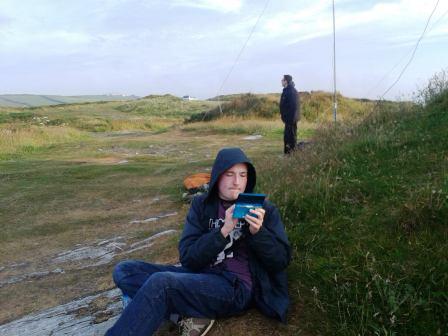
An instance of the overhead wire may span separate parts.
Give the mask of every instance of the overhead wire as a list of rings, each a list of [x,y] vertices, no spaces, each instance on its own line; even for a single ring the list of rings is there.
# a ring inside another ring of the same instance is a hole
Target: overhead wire
[[[396,64],[388,71],[381,78],[375,85],[370,88],[364,96],[367,97],[377,88],[378,88],[381,83],[403,62],[403,60],[407,58],[412,52],[412,50],[409,50],[408,52],[404,54]],[[435,23],[428,29],[428,33],[441,22],[444,17],[448,14],[448,10],[443,13]]]
[[[401,78],[404,73],[413,60],[419,45],[425,34],[431,19],[433,15],[436,10],[440,0],[437,0],[435,5],[430,15],[427,20],[425,27],[416,44],[414,48],[411,56],[409,60],[402,70],[397,78],[381,96],[380,99],[384,99],[384,97],[398,82]]]
[[[216,96],[218,99],[218,103],[220,111],[220,113],[222,113],[222,109],[220,99],[219,101],[219,96],[224,86],[232,73],[234,69],[245,49],[255,30],[257,26],[265,12],[271,0],[267,0],[255,23],[250,32],[245,42],[236,57],[229,71],[222,82],[221,85],[218,90]],[[204,119],[206,115],[205,113],[203,119]]]

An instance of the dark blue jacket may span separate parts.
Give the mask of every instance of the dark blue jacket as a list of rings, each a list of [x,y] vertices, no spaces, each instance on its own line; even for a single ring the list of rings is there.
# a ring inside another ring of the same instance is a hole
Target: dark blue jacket
[[[300,118],[300,104],[298,94],[293,84],[289,84],[288,86],[284,88],[280,100],[280,105],[279,103],[281,116],[282,121],[286,124],[292,124],[296,123]]]
[[[255,288],[254,301],[258,308],[265,314],[285,322],[289,301],[287,287],[287,278],[285,270],[290,261],[290,246],[278,211],[275,206],[266,200],[263,206],[266,212],[262,228],[254,235],[249,234],[246,238],[249,249],[249,264]],[[182,265],[194,271],[199,272],[208,268],[215,258],[224,248],[228,244],[229,240],[223,237],[219,228],[209,230],[209,219],[215,218],[218,212],[219,200],[217,195],[216,184],[221,174],[237,163],[247,163],[249,168],[247,186],[245,192],[252,192],[256,182],[256,172],[250,161],[239,148],[228,148],[220,151],[216,159],[212,170],[209,193],[194,198],[188,214],[179,245],[180,260]]]

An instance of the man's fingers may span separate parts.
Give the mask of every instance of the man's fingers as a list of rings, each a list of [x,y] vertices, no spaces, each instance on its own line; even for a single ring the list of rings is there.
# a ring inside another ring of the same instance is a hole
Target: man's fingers
[[[261,226],[261,225],[257,223],[252,223],[248,222],[249,226],[254,229],[257,230],[262,227]]]
[[[233,205],[229,207],[226,211],[226,213],[233,213],[235,206],[235,204],[233,204]]]
[[[255,216],[256,214],[256,217],[254,216],[251,217],[256,218],[262,221],[263,221],[265,212],[265,210],[261,208],[256,208],[258,209],[250,209],[250,213],[254,214]]]
[[[233,217],[233,213],[234,211],[235,205],[232,205],[232,206],[228,208],[225,212],[225,214],[226,218],[230,218]]]
[[[257,226],[261,226],[262,222],[259,217],[255,217],[249,214],[248,213],[245,217],[246,221],[250,224],[257,225]]]

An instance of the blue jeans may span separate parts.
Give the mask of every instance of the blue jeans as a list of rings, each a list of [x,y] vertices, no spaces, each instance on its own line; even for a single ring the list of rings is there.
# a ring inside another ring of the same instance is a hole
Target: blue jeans
[[[245,311],[251,303],[252,293],[236,276],[228,272],[214,273],[195,273],[183,267],[152,264],[141,261],[131,261],[120,262],[115,268],[113,274],[114,281],[124,294],[132,298],[113,327],[107,331],[106,336],[125,336],[129,335],[142,336],[148,336],[153,334],[164,320],[168,318],[170,314],[178,314],[185,317],[200,317],[213,318],[237,315]]]

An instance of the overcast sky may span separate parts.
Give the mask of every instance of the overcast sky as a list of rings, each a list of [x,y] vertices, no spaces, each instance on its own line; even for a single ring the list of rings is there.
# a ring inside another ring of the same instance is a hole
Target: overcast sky
[[[169,93],[181,96],[186,94],[202,98],[214,97],[218,92],[265,6],[266,0],[78,0],[74,1],[48,0],[0,0],[0,94],[11,93],[59,94],[66,95],[111,93],[144,95]],[[292,74],[299,90],[333,90],[332,51],[332,0],[284,0],[270,1],[243,53],[222,89],[221,94],[244,92],[281,92],[280,81],[283,74]],[[337,89],[346,96],[376,98],[382,94],[395,80],[411,56],[412,51],[437,0],[336,0]],[[448,67],[448,0],[440,0],[429,26],[412,62],[400,81],[386,97],[392,99],[405,97],[424,85],[433,74]]]

